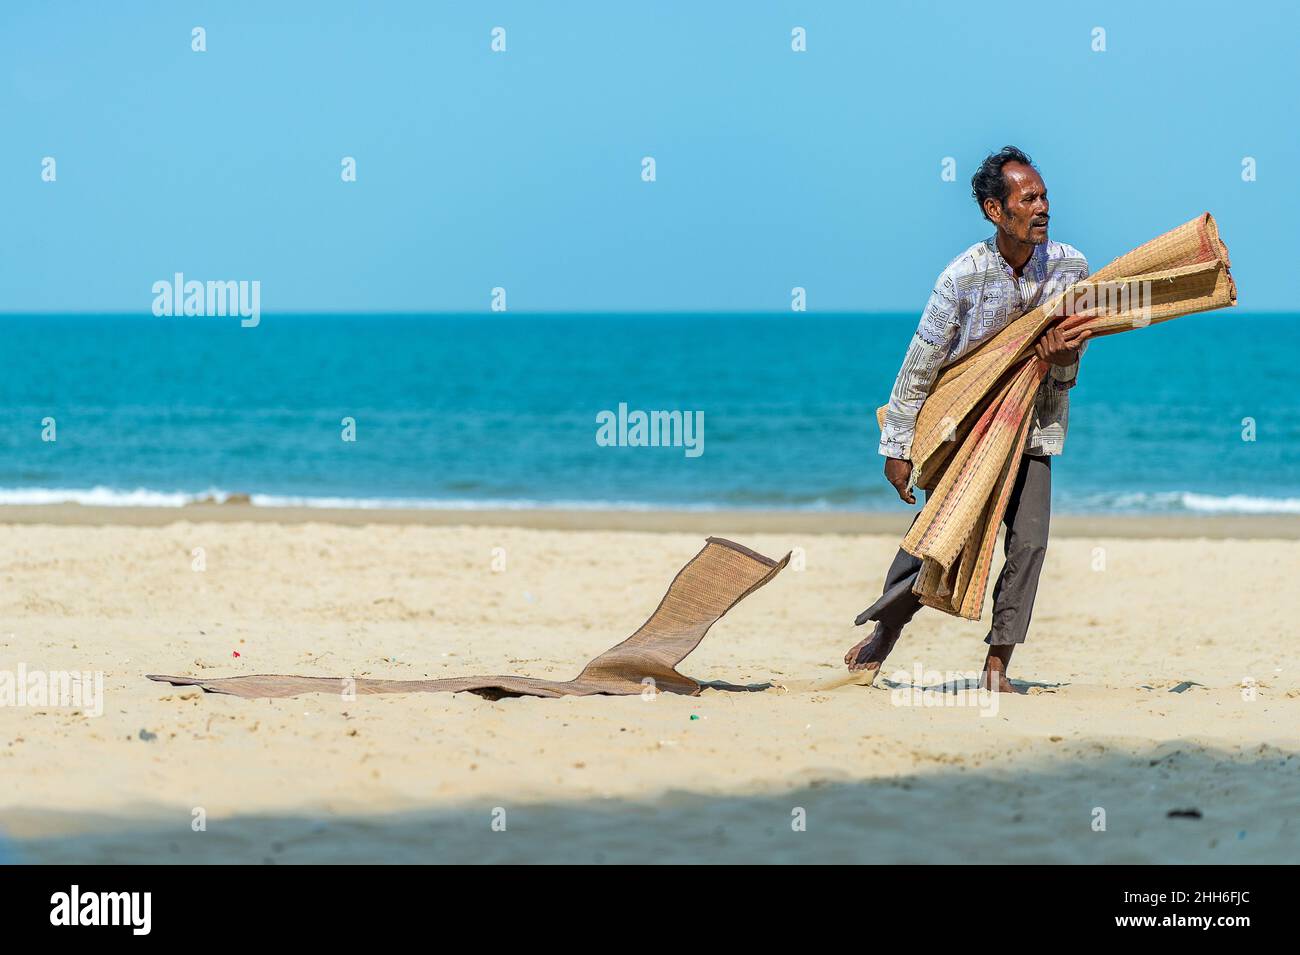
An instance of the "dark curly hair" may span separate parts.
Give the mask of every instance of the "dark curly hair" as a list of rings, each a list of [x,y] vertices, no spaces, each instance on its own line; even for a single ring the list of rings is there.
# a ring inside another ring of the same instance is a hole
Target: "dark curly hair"
[[[1005,204],[1009,193],[1008,185],[1003,174],[1003,166],[1010,162],[1016,162],[1033,167],[1032,161],[1023,151],[1014,146],[1007,145],[998,152],[986,157],[972,176],[972,195],[985,218],[989,218],[984,209],[984,201],[989,198],[995,199],[1001,204]]]

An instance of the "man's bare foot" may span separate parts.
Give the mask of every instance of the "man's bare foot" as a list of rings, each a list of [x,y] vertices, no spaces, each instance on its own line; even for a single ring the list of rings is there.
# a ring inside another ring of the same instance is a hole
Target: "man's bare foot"
[[[901,635],[901,629],[894,630],[877,623],[871,636],[854,645],[845,655],[844,660],[850,671],[867,671],[878,672],[886,658]]]
[[[980,688],[991,691],[1005,693],[1017,693],[1006,673],[1014,648],[1014,644],[990,646],[980,678]]]

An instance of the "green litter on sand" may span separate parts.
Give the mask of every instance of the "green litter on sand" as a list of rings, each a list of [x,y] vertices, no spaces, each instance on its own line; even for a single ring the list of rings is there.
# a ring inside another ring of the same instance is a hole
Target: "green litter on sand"
[[[699,716],[696,714],[691,714],[690,716],[690,720],[694,721],[699,719]]]

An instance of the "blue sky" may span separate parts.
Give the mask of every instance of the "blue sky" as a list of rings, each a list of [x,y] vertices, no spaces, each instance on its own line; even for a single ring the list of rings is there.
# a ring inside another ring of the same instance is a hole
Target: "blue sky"
[[[0,311],[149,311],[152,283],[182,270],[188,278],[260,280],[263,311],[486,311],[493,286],[505,287],[511,311],[787,311],[792,286],[806,287],[810,311],[919,311],[944,264],[989,231],[969,196],[969,176],[982,155],[1011,141],[1030,153],[1045,175],[1053,203],[1053,237],[1082,248],[1094,267],[1206,209],[1216,214],[1231,251],[1243,309],[1291,310],[1300,206],[1296,36],[1300,18],[1292,4],[848,2],[445,2],[168,2],[3,4],[0,19]],[[358,182],[341,182],[341,157],[356,157]],[[793,27],[807,28],[808,52],[790,51]],[[206,28],[208,52],[191,51],[192,27]],[[655,157],[657,182],[641,181],[641,157]],[[943,157],[957,159],[957,182],[940,181]],[[507,52],[492,53],[490,30],[505,27]],[[1256,159],[1258,181],[1242,182],[1242,157]],[[56,158],[57,181],[41,181],[44,156]],[[1106,52],[1091,51],[1093,27],[1106,29]]]

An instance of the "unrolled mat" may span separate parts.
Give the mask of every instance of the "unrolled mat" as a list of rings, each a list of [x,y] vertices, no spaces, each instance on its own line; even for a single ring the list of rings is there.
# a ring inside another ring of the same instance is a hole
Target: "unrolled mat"
[[[778,562],[731,541],[710,536],[703,549],[677,573],[655,611],[634,634],[591,660],[574,680],[560,682],[520,676],[471,676],[430,680],[395,680],[328,676],[256,675],[209,679],[153,674],[147,678],[180,686],[197,686],[206,691],[248,698],[289,697],[311,692],[370,694],[420,692],[470,692],[492,699],[522,696],[553,697],[597,695],[636,695],[652,685],[656,690],[692,696],[699,695],[703,684],[676,671],[677,665],[697,647],[713,624],[744,598],[773,579],[788,564],[790,553]]]

